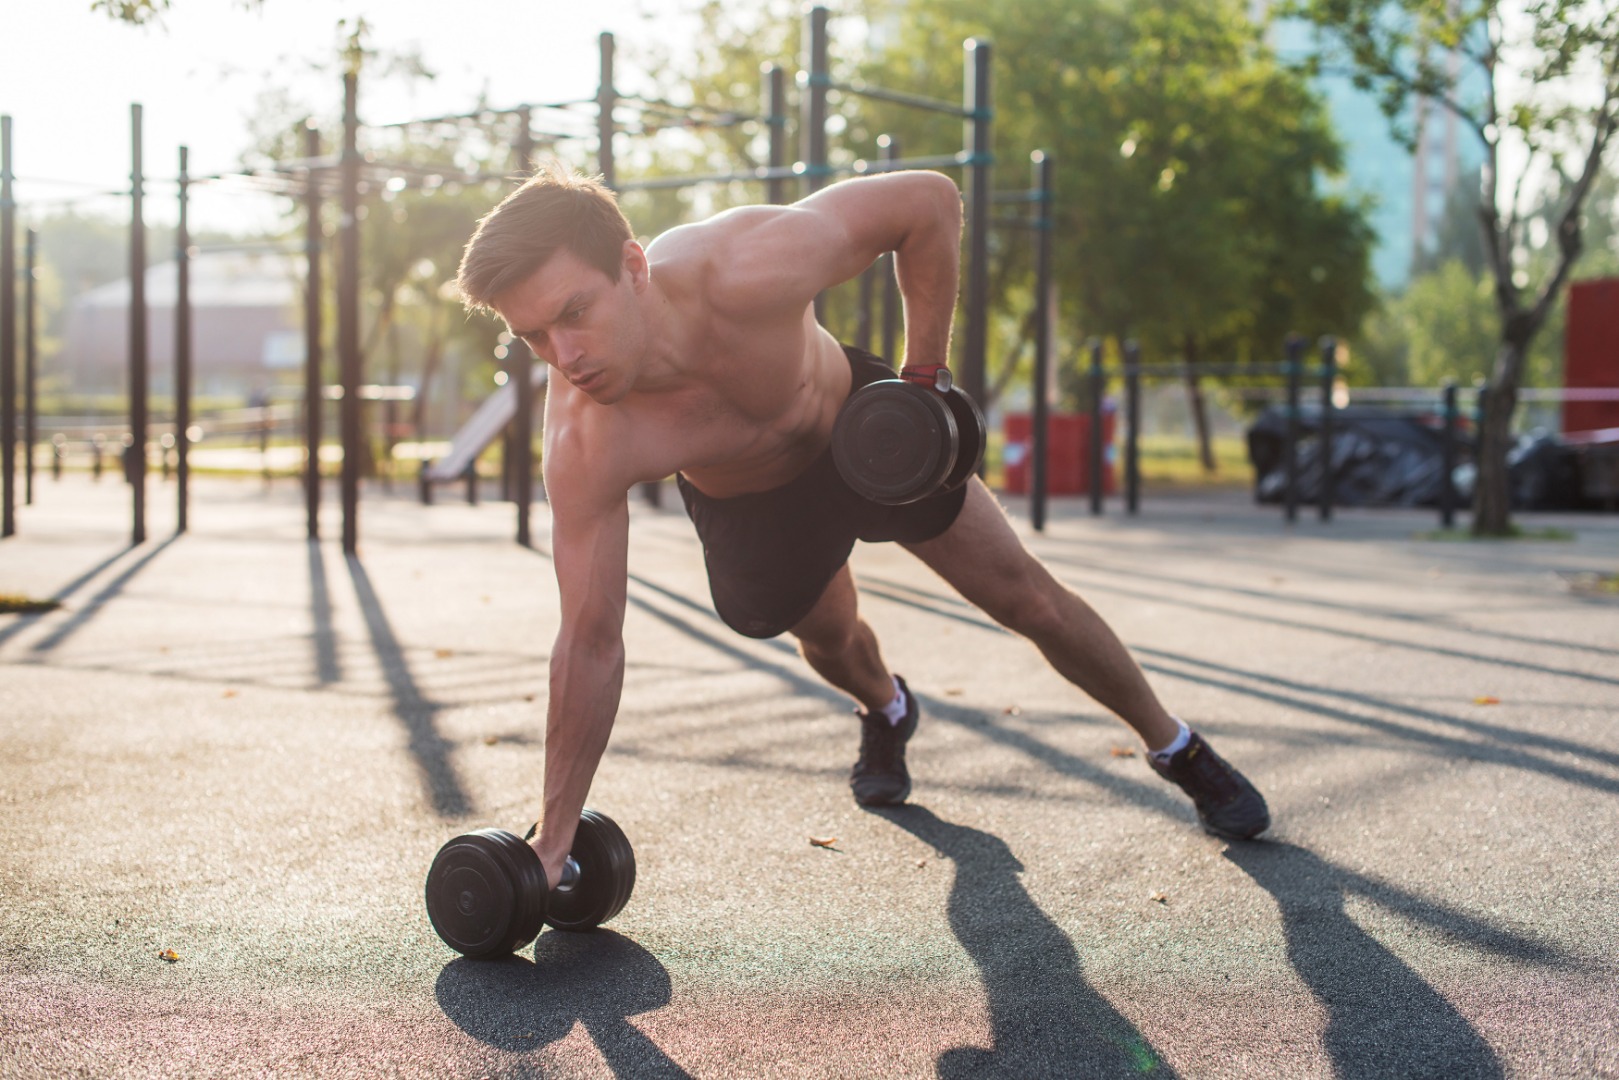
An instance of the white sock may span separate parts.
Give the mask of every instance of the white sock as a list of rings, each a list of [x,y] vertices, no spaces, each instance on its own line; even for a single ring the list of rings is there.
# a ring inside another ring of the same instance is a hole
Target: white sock
[[[1160,764],[1166,764],[1172,756],[1188,744],[1191,734],[1191,729],[1177,717],[1172,717],[1178,725],[1179,730],[1177,736],[1166,746],[1158,750],[1149,751],[1150,757]]]
[[[895,698],[881,710],[892,726],[897,726],[905,717],[907,710],[907,698],[896,679],[894,683],[895,689]]]

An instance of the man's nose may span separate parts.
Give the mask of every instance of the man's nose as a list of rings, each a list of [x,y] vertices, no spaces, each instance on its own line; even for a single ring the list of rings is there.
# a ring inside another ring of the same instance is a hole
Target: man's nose
[[[552,344],[556,366],[566,374],[570,375],[574,374],[578,363],[582,356],[583,351],[578,342],[567,336],[552,334]]]

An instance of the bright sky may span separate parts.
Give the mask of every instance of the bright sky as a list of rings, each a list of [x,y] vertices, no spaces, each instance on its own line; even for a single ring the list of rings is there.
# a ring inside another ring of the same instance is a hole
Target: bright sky
[[[483,89],[494,106],[593,96],[598,82],[598,33],[612,30],[621,44],[673,38],[683,27],[679,0],[283,0],[269,0],[249,11],[234,0],[176,0],[160,26],[130,27],[90,10],[90,0],[37,0],[14,12],[0,41],[0,113],[12,116],[16,198],[26,208],[88,191],[127,188],[130,169],[130,103],[143,105],[145,172],[150,177],[175,177],[179,145],[188,145],[194,175],[233,170],[249,141],[245,120],[266,88],[281,86],[331,116],[341,105],[341,82],[310,70],[333,55],[340,39],[338,20],[363,15],[371,27],[370,45],[390,52],[417,48],[436,79],[407,91],[400,80],[362,84],[361,119],[370,124],[470,110]],[[231,215],[255,213],[251,203],[273,201],[216,195],[206,200],[199,191],[192,221],[199,226],[231,224]],[[173,221],[173,188],[150,185],[146,204],[148,221]],[[123,217],[127,200],[85,204]]]

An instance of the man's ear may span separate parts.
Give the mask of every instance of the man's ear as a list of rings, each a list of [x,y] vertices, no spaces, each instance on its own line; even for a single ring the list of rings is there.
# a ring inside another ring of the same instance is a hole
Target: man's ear
[[[635,239],[627,239],[623,244],[621,272],[629,277],[630,283],[636,293],[643,292],[649,284],[650,274],[648,259],[642,246]]]

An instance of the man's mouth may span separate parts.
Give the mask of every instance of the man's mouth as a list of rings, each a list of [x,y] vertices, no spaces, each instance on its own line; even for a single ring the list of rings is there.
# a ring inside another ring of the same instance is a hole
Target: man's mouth
[[[578,389],[582,390],[587,390],[599,380],[602,373],[598,370],[581,376],[570,377],[570,382]]]

